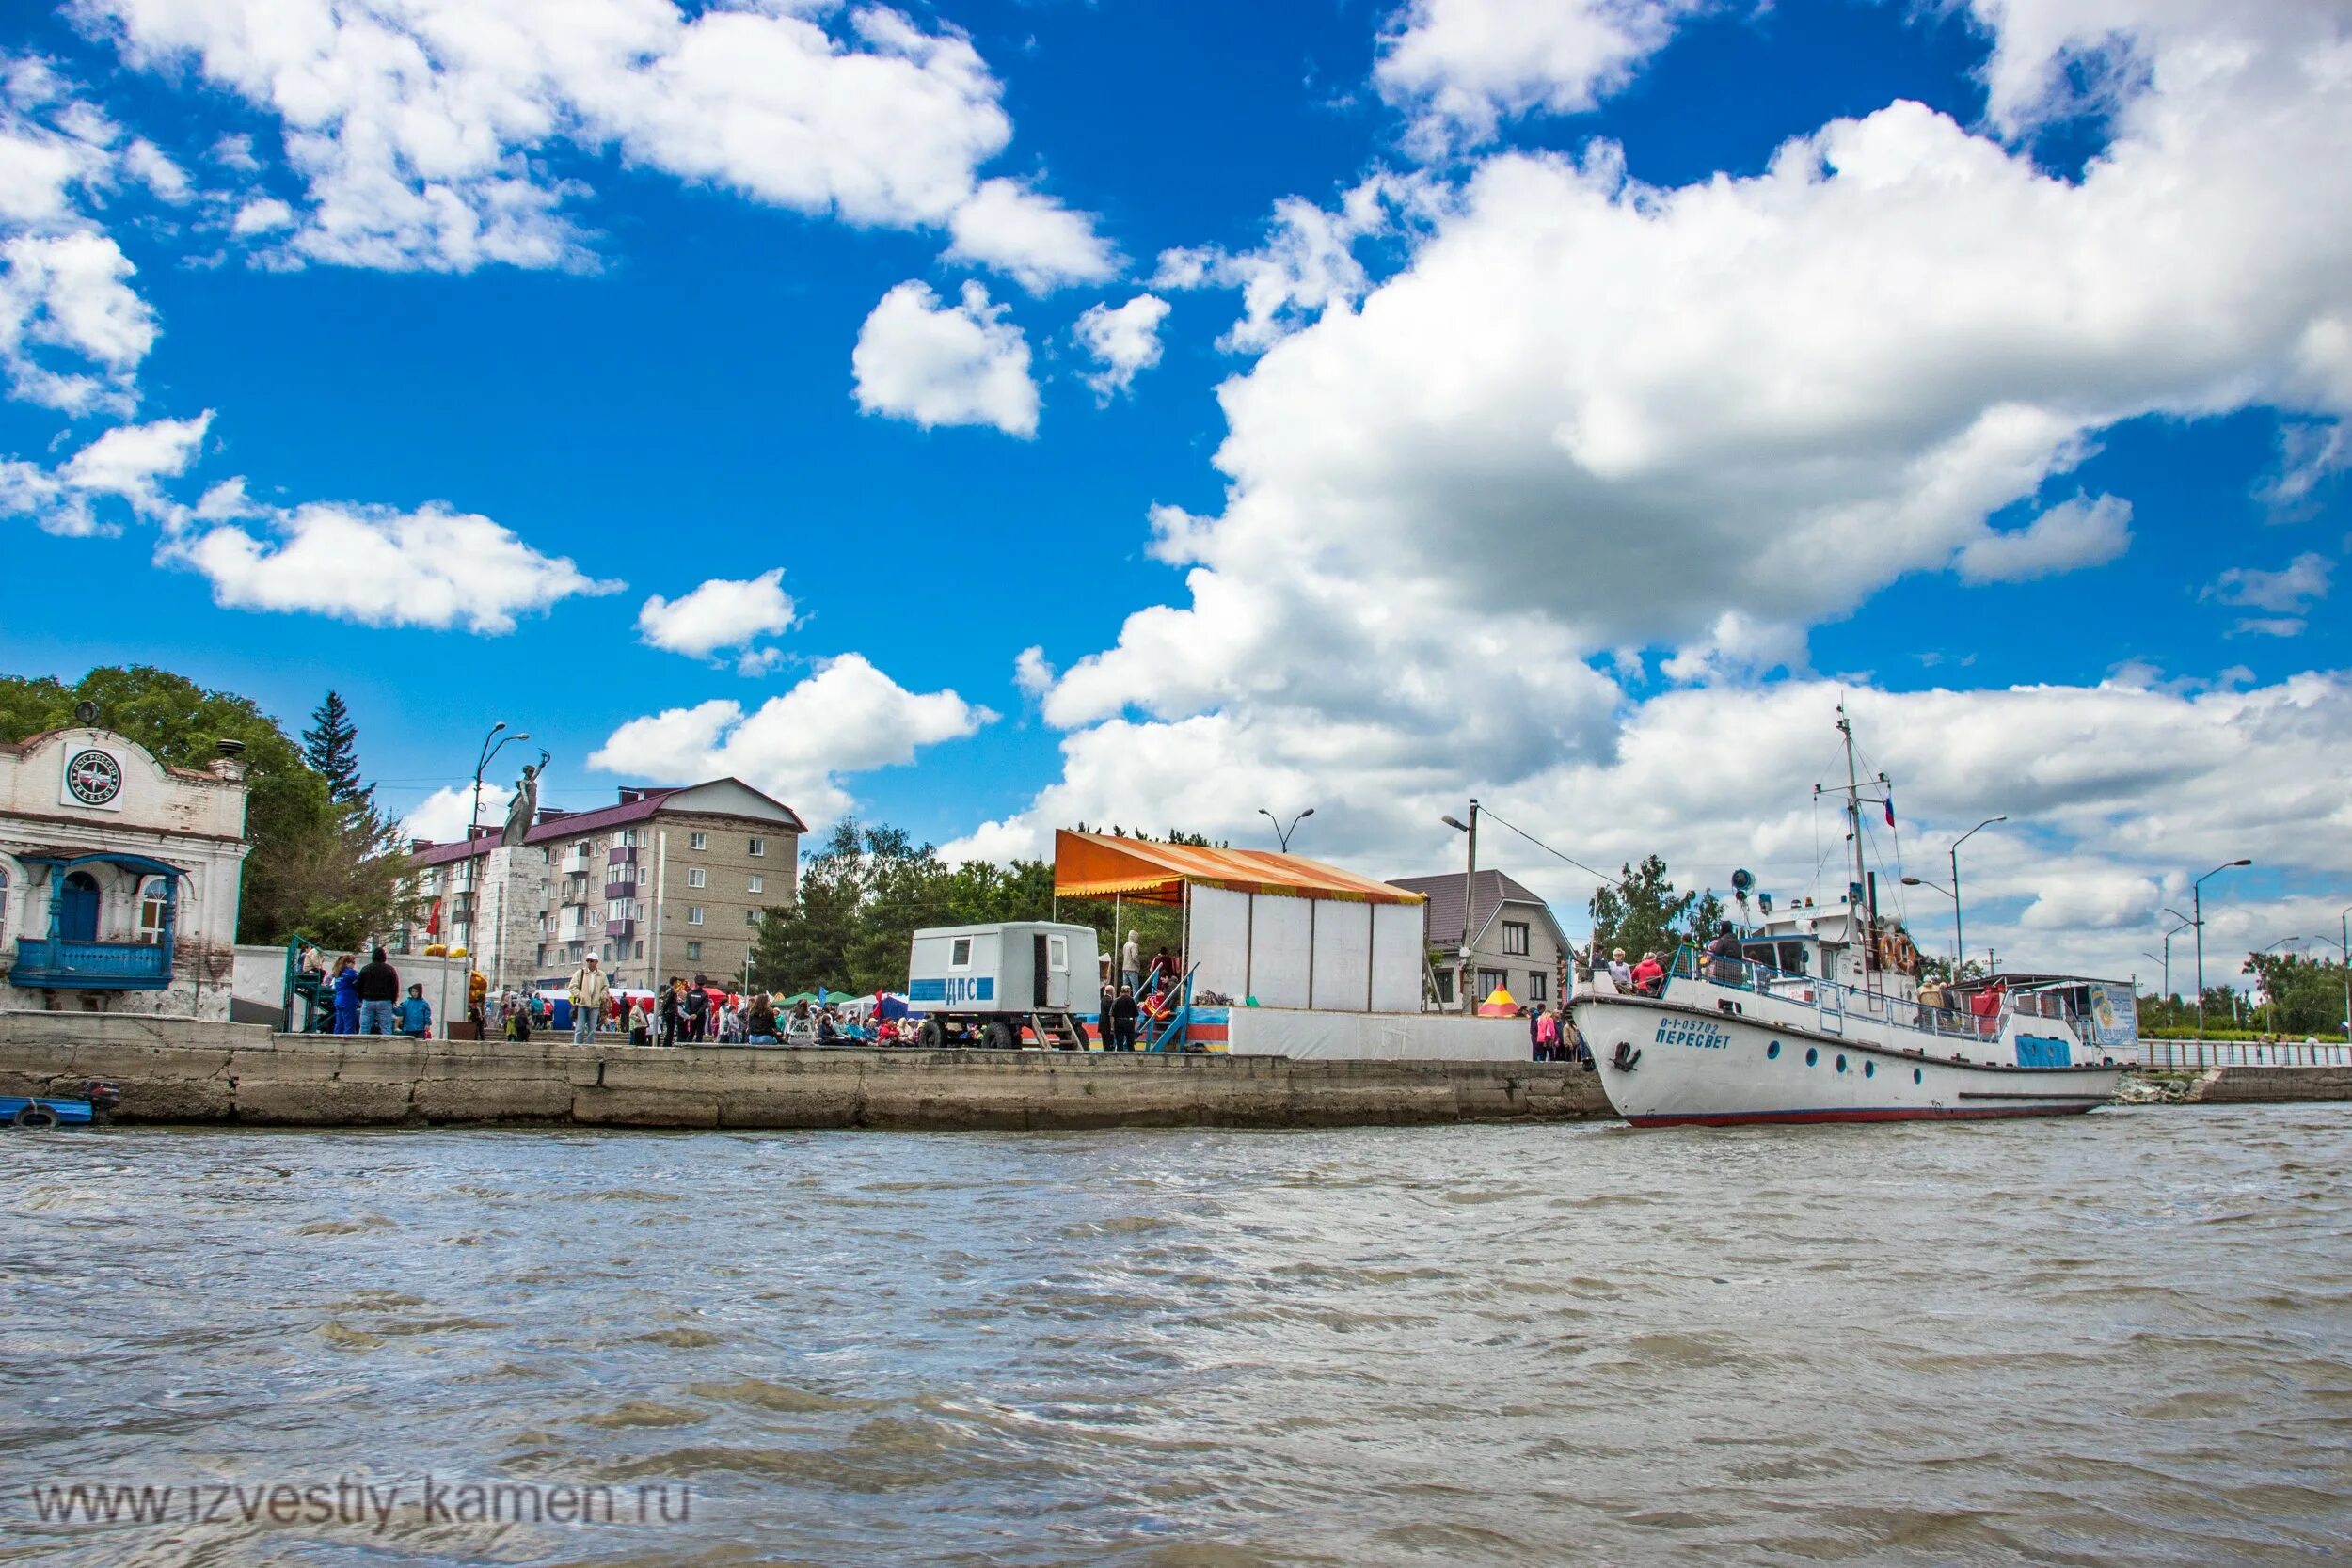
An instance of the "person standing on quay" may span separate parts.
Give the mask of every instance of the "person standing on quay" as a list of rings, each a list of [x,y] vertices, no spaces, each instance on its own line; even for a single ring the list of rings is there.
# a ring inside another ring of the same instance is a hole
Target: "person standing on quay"
[[[410,984],[406,997],[400,1002],[397,1009],[400,1033],[405,1037],[421,1039],[429,1037],[432,1017],[430,1005],[424,1000],[421,984]]]
[[[1131,1053],[1136,1049],[1139,1008],[1132,990],[1122,986],[1112,1005],[1110,1015],[1111,1024],[1110,1037],[1106,1042],[1106,1049]]]
[[[396,1032],[395,1011],[401,996],[401,988],[396,970],[388,962],[386,949],[380,945],[372,948],[371,962],[358,972],[355,988],[358,1010],[358,1033],[389,1036]]]
[[[1141,982],[1139,942],[1132,928],[1128,934],[1121,952],[1121,984],[1130,991],[1136,990]]]
[[[599,960],[596,953],[587,953],[569,982],[573,1024],[572,1036],[574,1045],[592,1044],[596,1030],[611,999],[609,983],[599,968]]]
[[[339,1036],[358,1034],[358,1006],[356,961],[354,956],[346,954],[340,958],[328,983],[332,1001],[333,1032]]]

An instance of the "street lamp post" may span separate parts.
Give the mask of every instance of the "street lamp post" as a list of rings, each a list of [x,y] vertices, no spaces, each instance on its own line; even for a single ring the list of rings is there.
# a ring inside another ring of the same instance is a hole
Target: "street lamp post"
[[[1281,852],[1287,855],[1288,840],[1300,821],[1314,815],[1314,808],[1309,807],[1297,814],[1287,828],[1267,809],[1259,807],[1259,814],[1267,816],[1270,821],[1276,826]]]
[[[1469,820],[1465,822],[1447,814],[1440,818],[1445,825],[1466,834],[1468,841],[1468,864],[1464,895],[1463,929],[1457,953],[1456,973],[1457,1000],[1466,1013],[1474,1006],[1470,996],[1470,968],[1474,898],[1479,803],[1475,797],[1469,801]]]
[[[2200,1036],[2204,1034],[2206,1026],[2202,959],[2201,882],[2229,869],[2251,866],[2251,859],[2240,859],[2217,867],[2196,879],[2192,888],[2194,918],[2191,923],[2196,930],[2196,980],[2199,996],[2198,1010]]]
[[[1942,894],[1955,902],[1955,932],[1957,944],[1960,935],[1959,903],[1956,891],[1918,877],[1906,875],[1900,879],[1902,885],[1909,887],[1925,887]],[[1954,962],[1951,979],[1956,983],[1962,979],[1961,967],[1964,961],[1964,949],[1956,945]]]
[[[1984,820],[1954,842],[1950,852],[1951,871],[1951,882],[1950,895],[1954,903],[1956,954],[1964,955],[1965,949],[1963,932],[1961,883],[1958,851],[1961,845],[1986,827],[2008,821],[2007,816],[2003,815]]]
[[[2170,1002],[2169,955],[2169,942],[2183,929],[2190,928],[2191,923],[2168,909],[2165,912],[2182,920],[2182,924],[2163,934],[2163,958],[2164,994],[2167,1002]]]

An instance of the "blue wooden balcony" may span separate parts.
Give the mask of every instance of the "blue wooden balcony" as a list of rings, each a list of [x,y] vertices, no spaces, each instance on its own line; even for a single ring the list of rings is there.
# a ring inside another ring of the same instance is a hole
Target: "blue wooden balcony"
[[[160,990],[168,985],[172,954],[170,944],[107,942],[65,940],[54,938],[19,938],[15,961],[8,977],[18,988],[97,990]]]

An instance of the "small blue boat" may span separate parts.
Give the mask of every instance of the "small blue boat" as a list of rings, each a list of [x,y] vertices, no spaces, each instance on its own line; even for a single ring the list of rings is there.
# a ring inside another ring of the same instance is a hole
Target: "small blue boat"
[[[0,1122],[13,1128],[38,1130],[66,1126],[100,1124],[119,1102],[119,1088],[115,1085],[92,1081],[84,1085],[81,1097],[0,1095]]]

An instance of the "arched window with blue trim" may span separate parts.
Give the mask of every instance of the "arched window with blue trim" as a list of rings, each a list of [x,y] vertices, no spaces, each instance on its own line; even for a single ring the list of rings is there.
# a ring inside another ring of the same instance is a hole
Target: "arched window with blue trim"
[[[153,946],[163,941],[171,924],[172,879],[161,876],[148,876],[140,880],[138,888],[136,942]]]

